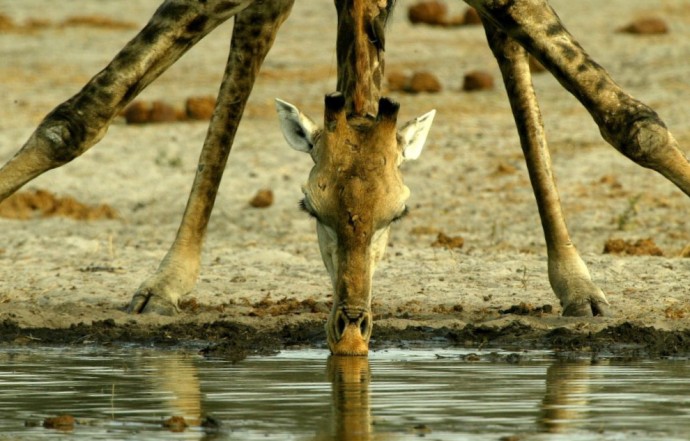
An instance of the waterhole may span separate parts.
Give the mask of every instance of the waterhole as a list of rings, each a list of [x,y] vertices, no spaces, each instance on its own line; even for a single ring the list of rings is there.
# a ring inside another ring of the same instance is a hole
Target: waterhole
[[[147,439],[156,440],[495,440],[561,440],[688,439],[690,431],[690,360],[634,360],[577,358],[568,360],[547,352],[470,351],[455,349],[413,350],[389,350],[373,352],[369,358],[329,358],[323,350],[285,351],[275,356],[248,358],[238,363],[204,358],[191,351],[89,348],[0,348],[0,440],[58,439],[111,440]],[[66,415],[64,422],[56,424],[51,418]]]

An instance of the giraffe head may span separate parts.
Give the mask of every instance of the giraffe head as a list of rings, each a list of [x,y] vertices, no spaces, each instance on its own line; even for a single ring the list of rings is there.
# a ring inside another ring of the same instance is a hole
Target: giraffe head
[[[380,99],[377,117],[347,116],[345,108],[345,99],[341,93],[326,95],[324,125],[321,129],[294,106],[281,100],[276,101],[284,137],[294,149],[309,153],[315,164],[303,189],[301,208],[316,219],[318,241],[322,257],[331,278],[334,292],[334,304],[326,326],[328,343],[332,353],[342,355],[367,355],[372,328],[371,302],[373,273],[385,250],[391,223],[403,217],[407,213],[406,204],[410,192],[403,182],[399,167],[403,161],[417,158],[421,152],[435,112],[430,112],[407,123],[396,131],[396,123],[399,104],[385,98]]]

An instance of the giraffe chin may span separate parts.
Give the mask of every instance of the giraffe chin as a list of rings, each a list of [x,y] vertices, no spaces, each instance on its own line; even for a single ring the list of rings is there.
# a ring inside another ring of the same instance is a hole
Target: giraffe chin
[[[349,323],[343,331],[339,339],[335,342],[329,337],[328,341],[331,352],[333,355],[342,356],[368,356],[368,340],[363,337],[358,324],[354,323]]]

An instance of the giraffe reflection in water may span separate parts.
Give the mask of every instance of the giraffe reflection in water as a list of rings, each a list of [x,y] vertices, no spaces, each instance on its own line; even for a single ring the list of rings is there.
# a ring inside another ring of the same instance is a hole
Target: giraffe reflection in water
[[[318,434],[314,437],[314,441],[336,440],[341,441],[367,441],[395,439],[387,435],[374,433],[371,413],[369,384],[372,380],[369,359],[365,357],[330,356],[328,360],[326,370],[327,378],[331,385],[331,418],[330,429],[314,427]],[[203,415],[203,396],[197,372],[192,358],[168,357],[151,360],[146,369],[151,371],[152,386],[165,398],[162,405],[174,415],[182,415],[190,426],[197,426],[201,424]],[[208,439],[206,434],[200,434],[200,439]]]
[[[251,357],[235,364],[223,359],[206,359],[188,352],[136,350],[134,351],[36,348],[0,351],[0,432],[7,439],[34,439],[52,436],[41,427],[43,418],[64,414],[73,416],[77,421],[72,434],[74,439],[129,439],[135,433],[149,439],[170,439],[170,431],[181,431],[177,440],[241,439],[246,441],[271,439],[324,440],[398,440],[430,434],[432,439],[452,439],[463,435],[480,434],[497,440],[500,436],[554,433],[599,438],[601,429],[610,435],[622,431],[644,435],[640,439],[686,439],[687,427],[687,398],[690,394],[690,374],[686,360],[545,359],[543,354],[526,354],[516,365],[507,361],[514,359],[483,352],[480,361],[458,358],[457,350],[423,351],[388,350],[374,353],[371,358],[335,356],[325,361],[318,351],[289,351],[270,357]],[[189,427],[162,425],[172,417],[183,417]]]
[[[539,419],[540,428],[545,432],[556,433],[562,433],[577,428],[578,424],[586,419],[590,405],[589,399],[591,382],[593,376],[591,359],[583,359],[581,360],[556,360],[548,367],[546,375],[546,391],[542,404],[541,415]],[[604,363],[607,361],[601,361],[597,363]]]
[[[330,413],[326,421],[317,415],[309,416],[303,414],[299,396],[295,398],[293,414],[295,418],[313,425],[313,427],[300,427],[300,431],[315,432],[311,440],[365,441],[396,440],[400,434],[399,430],[410,430],[413,426],[395,428],[395,433],[385,429],[375,430],[374,417],[372,410],[372,370],[369,357],[331,356],[326,363],[325,378],[330,384]],[[587,359],[575,360],[556,359],[546,370],[544,395],[539,409],[534,409],[536,430],[549,433],[564,433],[581,429],[586,422],[590,413],[590,401],[592,380],[596,377],[593,361]],[[148,359],[143,368],[150,373],[151,386],[162,399],[162,410],[174,415],[182,415],[190,426],[200,426],[207,410],[204,402],[205,398],[194,358],[176,356]],[[447,387],[457,387],[455,395],[464,402],[468,399],[480,401],[484,398],[474,387],[463,390],[461,382]],[[255,418],[262,413],[260,396],[252,406],[252,397],[245,397],[248,408],[244,411]],[[199,432],[199,439],[213,439],[218,433]],[[231,421],[224,423],[220,433],[233,429]],[[245,379],[244,373],[237,378],[227,377],[228,383]],[[495,386],[487,382],[485,393],[496,394],[491,391]],[[234,394],[245,396],[247,391],[227,392],[230,397]],[[265,423],[273,417],[267,413]],[[608,362],[599,360],[596,365]],[[466,402],[461,404],[458,400],[458,405],[467,406]],[[410,421],[414,421],[414,415],[410,415]],[[275,430],[285,430],[277,426]]]
[[[334,439],[339,441],[366,440],[376,440],[391,439],[380,435],[374,436],[371,411],[369,386],[371,381],[371,374],[369,361],[367,357],[356,357],[330,356],[327,365],[328,378],[331,383],[332,429],[332,438],[317,438],[317,440]]]

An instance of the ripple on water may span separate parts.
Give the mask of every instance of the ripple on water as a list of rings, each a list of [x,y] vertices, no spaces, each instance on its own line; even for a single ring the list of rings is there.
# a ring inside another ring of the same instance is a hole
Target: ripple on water
[[[201,418],[210,415],[222,423],[219,439],[307,439],[372,440],[384,435],[391,440],[431,439],[435,440],[492,439],[515,434],[530,439],[592,440],[597,439],[686,439],[690,423],[690,362],[681,360],[560,360],[546,352],[522,353],[518,363],[507,363],[505,353],[476,352],[480,357],[465,357],[471,351],[452,349],[375,351],[367,358],[328,359],[324,350],[285,351],[273,357],[256,357],[234,364],[222,360],[202,358],[189,352],[138,349],[66,348],[44,348],[0,349],[0,439],[51,439],[57,431],[40,427],[44,418],[64,414],[74,415],[78,423],[69,435],[73,439],[170,439],[173,434],[161,424],[168,417],[182,415],[191,426],[173,439],[203,439],[209,430],[200,428]]]

